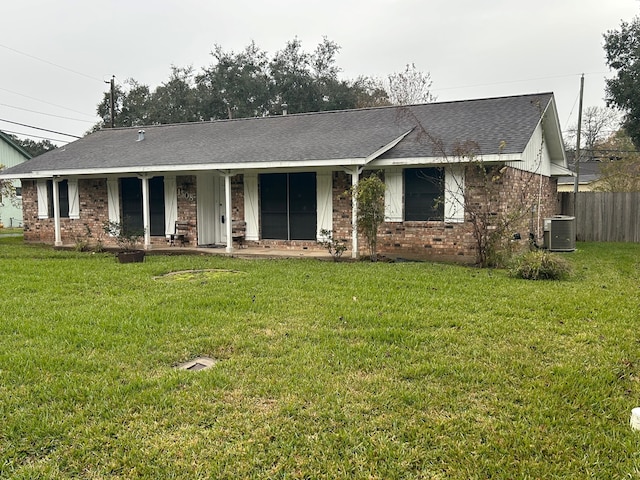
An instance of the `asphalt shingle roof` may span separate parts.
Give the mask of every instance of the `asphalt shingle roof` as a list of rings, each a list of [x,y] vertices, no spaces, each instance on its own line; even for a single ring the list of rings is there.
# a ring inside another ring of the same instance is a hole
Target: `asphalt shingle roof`
[[[476,142],[482,154],[519,153],[523,151],[552,97],[551,93],[531,95],[436,103],[403,107],[386,107],[195,123],[110,129],[101,130],[8,170],[11,174],[61,170],[146,167],[210,165],[235,163],[240,168],[246,163],[297,162],[349,159],[364,159],[410,130],[410,134],[380,158],[433,157],[443,156],[420,132],[422,126],[430,138],[437,138],[449,156],[457,144],[469,141]],[[139,128],[145,130],[145,140],[137,141]]]

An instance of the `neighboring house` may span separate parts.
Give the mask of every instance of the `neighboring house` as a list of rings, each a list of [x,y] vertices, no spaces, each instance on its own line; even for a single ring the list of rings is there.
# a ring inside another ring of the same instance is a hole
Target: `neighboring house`
[[[0,223],[5,227],[21,227],[23,222],[23,217],[21,193],[21,181],[13,178],[12,182],[16,192],[16,199],[0,197]],[[0,165],[6,169],[13,167],[31,159],[31,155],[20,146],[8,135],[0,131]]]
[[[144,230],[146,248],[165,245],[177,222],[189,221],[187,241],[190,245],[221,245],[233,252],[232,220],[245,221],[245,243],[254,247],[301,249],[317,248],[321,229],[332,230],[334,238],[346,241],[353,257],[365,252],[365,244],[353,229],[354,210],[348,189],[370,172],[380,172],[386,184],[386,220],[379,232],[378,250],[381,254],[446,260],[473,261],[476,255],[473,235],[463,203],[474,178],[465,178],[468,159],[458,156],[459,146],[474,144],[479,153],[476,160],[505,167],[501,197],[506,204],[520,195],[524,172],[536,173],[540,210],[537,217],[557,214],[556,176],[568,174],[565,156],[553,93],[395,107],[386,107],[184,124],[101,130],[7,171],[1,177],[23,180],[25,241],[66,245],[90,234],[94,240],[101,237],[104,221],[118,221]]]
[[[582,162],[580,162],[578,176],[578,192],[584,192],[593,191],[597,189],[601,176],[600,168],[603,163],[597,160]],[[575,179],[576,181],[575,165],[569,164],[569,167],[572,172],[572,176],[562,176],[558,178],[558,192],[575,192]]]

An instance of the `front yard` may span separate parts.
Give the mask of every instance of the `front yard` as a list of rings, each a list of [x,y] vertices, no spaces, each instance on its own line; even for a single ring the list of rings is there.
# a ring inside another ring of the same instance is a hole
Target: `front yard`
[[[245,260],[206,256],[148,256],[143,264],[117,265],[112,255],[53,251],[49,247],[22,245],[21,238],[0,238],[0,469],[1,478],[380,478],[628,478],[640,476],[640,433],[629,429],[630,409],[640,405],[640,244],[579,244],[577,252],[565,255],[574,265],[575,277],[565,282],[530,282],[508,278],[504,272],[430,263],[337,263],[314,260]],[[198,371],[178,370],[174,366],[200,356],[215,359],[213,367]]]

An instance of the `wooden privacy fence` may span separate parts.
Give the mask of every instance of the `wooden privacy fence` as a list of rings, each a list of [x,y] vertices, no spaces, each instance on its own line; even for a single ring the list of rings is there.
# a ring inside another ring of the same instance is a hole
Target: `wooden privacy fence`
[[[622,193],[602,192],[580,192],[576,194],[569,192],[561,192],[559,196],[562,214],[576,217],[576,236],[578,241],[615,242],[640,242],[640,192],[626,192]]]

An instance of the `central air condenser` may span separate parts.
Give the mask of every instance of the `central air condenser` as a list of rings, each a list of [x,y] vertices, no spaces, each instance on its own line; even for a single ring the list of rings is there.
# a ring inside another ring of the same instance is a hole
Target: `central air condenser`
[[[558,215],[551,218],[544,219],[544,247],[550,251],[565,252],[575,251],[576,247],[576,236],[575,217]]]

